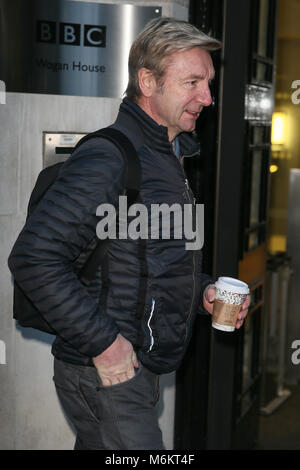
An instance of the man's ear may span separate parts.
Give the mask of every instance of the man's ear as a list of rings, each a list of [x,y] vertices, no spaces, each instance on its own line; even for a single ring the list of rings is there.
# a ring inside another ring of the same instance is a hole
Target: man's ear
[[[151,97],[156,88],[156,81],[152,72],[148,69],[144,67],[140,69],[139,70],[138,72],[139,86],[143,96],[148,98]]]

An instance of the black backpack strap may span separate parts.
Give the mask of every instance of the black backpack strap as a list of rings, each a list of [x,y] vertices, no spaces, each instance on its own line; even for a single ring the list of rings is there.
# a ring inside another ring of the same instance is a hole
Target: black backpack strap
[[[126,181],[125,186],[128,199],[128,205],[131,205],[136,199],[139,192],[141,181],[141,173],[139,157],[138,158],[137,152],[133,144],[125,134],[119,130],[112,127],[108,127],[88,134],[81,139],[77,144],[74,150],[83,143],[92,138],[99,137],[105,138],[113,143],[124,157],[126,165]]]
[[[126,194],[128,198],[128,206],[132,205],[136,200],[139,194],[140,187],[141,183],[141,174],[140,161],[136,150],[133,144],[124,133],[118,130],[111,127],[109,127],[96,132],[97,137],[98,136],[107,138],[111,141],[116,145],[125,158],[126,166],[126,182],[125,184]]]
[[[139,158],[136,149],[132,143],[124,133],[111,127],[108,127],[89,134],[82,138],[76,145],[75,149],[84,142],[96,137],[105,138],[109,140],[117,147],[124,158],[126,166],[126,179],[125,188],[128,201],[128,206],[132,205],[138,197],[141,181],[141,171]],[[79,273],[79,278],[83,284],[88,285],[94,277],[95,273],[102,262],[108,250],[110,239],[106,239],[104,240],[99,240],[95,248],[82,268]]]

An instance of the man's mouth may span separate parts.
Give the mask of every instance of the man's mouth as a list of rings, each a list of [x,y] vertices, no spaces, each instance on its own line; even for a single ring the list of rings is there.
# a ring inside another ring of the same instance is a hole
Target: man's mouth
[[[196,111],[186,110],[186,113],[190,115],[191,117],[198,118],[200,114],[201,111]]]

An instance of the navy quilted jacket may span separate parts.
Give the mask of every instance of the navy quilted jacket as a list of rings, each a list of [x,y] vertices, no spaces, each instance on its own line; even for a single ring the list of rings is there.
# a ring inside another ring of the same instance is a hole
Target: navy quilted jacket
[[[195,315],[201,307],[203,289],[211,280],[201,272],[201,250],[185,250],[186,239],[181,239],[111,240],[106,259],[88,288],[80,283],[76,274],[94,245],[97,222],[96,209],[102,203],[118,204],[118,199],[124,188],[124,163],[121,155],[111,142],[97,138],[85,143],[76,150],[63,166],[58,178],[40,203],[20,234],[9,258],[9,266],[16,280],[55,331],[57,335],[52,347],[53,356],[68,362],[85,365],[92,365],[92,358],[106,349],[114,340],[119,332],[131,342],[137,350],[140,361],[153,372],[160,373],[170,372],[178,367],[188,344]],[[150,208],[152,204],[191,204],[193,200],[182,166],[174,154],[168,139],[167,128],[158,125],[134,103],[125,99],[121,105],[119,114],[114,126],[127,134],[137,148],[141,164],[142,174],[140,200],[149,210],[149,226],[151,225]],[[197,152],[194,141],[188,134],[180,134],[181,153],[188,156]]]

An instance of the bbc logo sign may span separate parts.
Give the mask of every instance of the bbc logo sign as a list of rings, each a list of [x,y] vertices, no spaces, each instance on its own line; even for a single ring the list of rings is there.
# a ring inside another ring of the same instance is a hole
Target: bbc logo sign
[[[37,23],[37,29],[36,40],[43,43],[56,44],[58,42],[63,45],[81,46],[81,37],[82,25],[77,23],[57,23],[54,21],[38,21]],[[106,26],[101,25],[89,25],[85,24],[83,27],[83,45],[89,47],[106,47]]]

